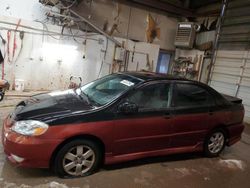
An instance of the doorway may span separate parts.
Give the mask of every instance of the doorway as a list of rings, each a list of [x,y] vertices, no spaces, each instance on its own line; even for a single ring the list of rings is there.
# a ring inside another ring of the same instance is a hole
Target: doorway
[[[167,74],[168,72],[170,63],[171,55],[170,53],[160,50],[159,55],[159,56],[157,64],[156,72],[158,73]]]

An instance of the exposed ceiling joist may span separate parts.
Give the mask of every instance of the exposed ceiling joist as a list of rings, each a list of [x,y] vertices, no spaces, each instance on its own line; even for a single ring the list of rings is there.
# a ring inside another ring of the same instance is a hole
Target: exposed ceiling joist
[[[122,44],[114,38],[113,37],[109,35],[100,28],[87,19],[75,12],[76,11],[70,10],[71,13],[75,16],[79,18],[79,19],[87,24],[93,28],[98,32],[106,37],[110,40],[112,41],[118,46],[122,47]]]
[[[124,3],[134,3],[140,5],[149,7],[155,9],[168,12],[172,14],[174,14],[180,16],[189,17],[193,17],[194,15],[192,10],[191,9],[183,8],[185,7],[176,6],[172,4],[167,2],[168,1],[152,0],[118,0],[119,2]]]

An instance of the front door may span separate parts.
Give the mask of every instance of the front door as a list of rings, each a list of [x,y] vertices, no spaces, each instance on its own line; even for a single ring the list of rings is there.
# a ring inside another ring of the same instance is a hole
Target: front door
[[[171,83],[157,83],[153,84],[147,85],[133,91],[120,103],[127,101],[137,104],[139,108],[138,112],[130,114],[118,113],[115,121],[114,136],[115,137],[114,144],[114,154],[117,155],[149,151],[165,149],[169,147],[170,136],[171,132],[171,128],[173,121],[171,117],[171,111],[169,108],[171,100]]]

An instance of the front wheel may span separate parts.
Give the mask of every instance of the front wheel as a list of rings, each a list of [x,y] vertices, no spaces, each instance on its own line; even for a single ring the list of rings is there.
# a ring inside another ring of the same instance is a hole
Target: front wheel
[[[205,151],[206,156],[211,157],[216,157],[222,152],[224,148],[226,143],[226,139],[224,131],[220,130],[216,130],[209,134],[205,141],[204,149]]]
[[[54,170],[59,177],[80,177],[87,176],[95,172],[97,169],[101,161],[102,156],[101,151],[98,146],[98,145],[91,141],[87,140],[74,140],[66,144],[60,149],[55,158],[54,165]]]

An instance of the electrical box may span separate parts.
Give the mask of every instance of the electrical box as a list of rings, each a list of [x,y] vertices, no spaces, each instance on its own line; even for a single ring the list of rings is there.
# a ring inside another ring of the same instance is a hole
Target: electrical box
[[[192,22],[182,22],[178,23],[176,35],[175,40],[175,45],[176,47],[185,48],[189,48],[189,49],[193,48],[193,44],[194,44],[196,30],[195,29],[195,24]]]
[[[115,59],[114,57],[115,61],[120,61],[121,62],[125,60],[125,54],[126,50],[125,49],[120,47],[116,47],[115,52]]]

